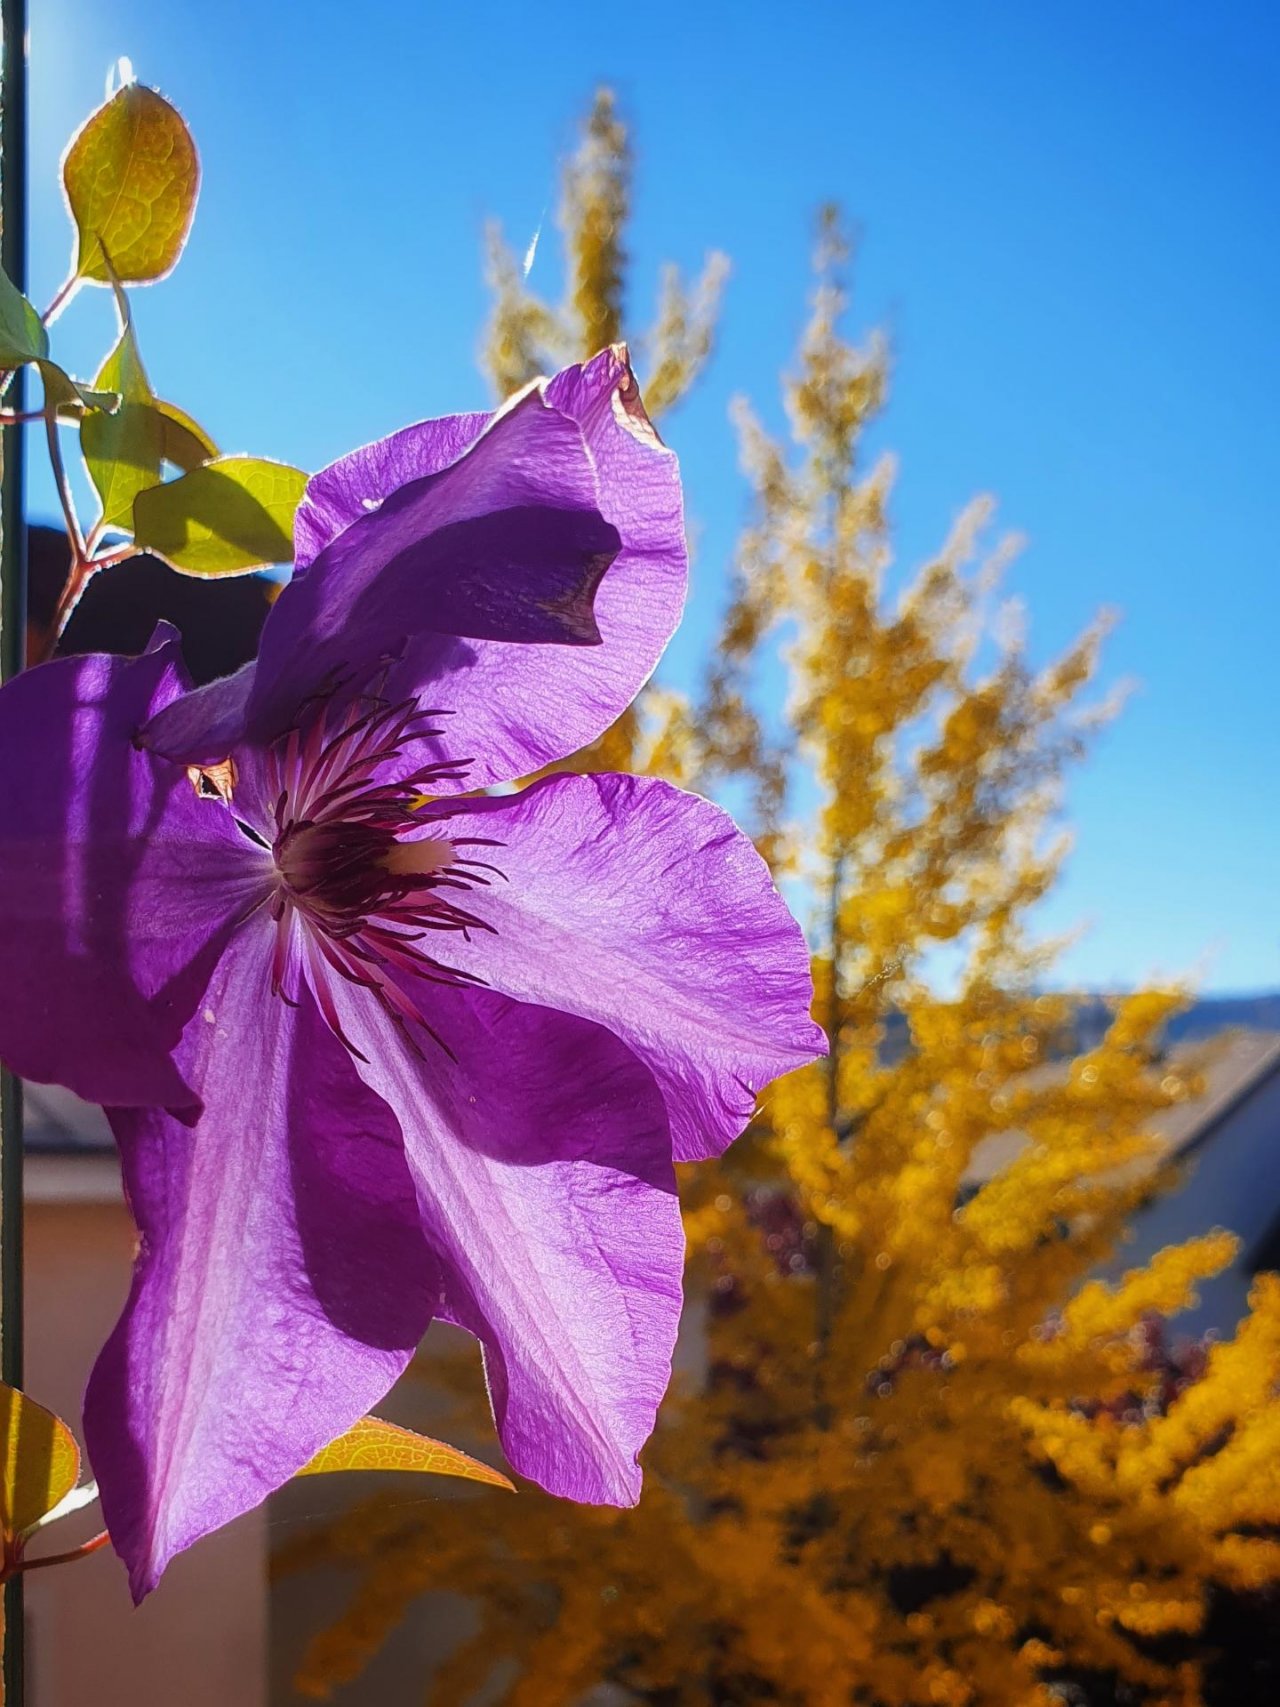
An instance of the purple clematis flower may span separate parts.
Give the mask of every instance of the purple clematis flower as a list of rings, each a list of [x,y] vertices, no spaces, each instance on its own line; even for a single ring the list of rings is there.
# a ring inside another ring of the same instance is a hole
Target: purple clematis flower
[[[804,942],[750,844],[719,809],[657,780],[560,774],[504,796],[468,792],[531,772],[597,736],[641,686],[678,618],[687,576],[677,466],[649,427],[623,356],[609,352],[531,389],[497,414],[428,421],[344,458],[311,481],[296,520],[296,574],[271,611],[254,666],[190,692],[171,630],[136,659],[91,655],[36,667],[0,692],[0,1053],[21,1075],[62,1083],[108,1108],[141,1241],[131,1296],[89,1382],[84,1427],[110,1530],[140,1598],[176,1551],[259,1502],[379,1401],[403,1370],[433,1317],[462,1325],[481,1341],[500,1438],[514,1467],[558,1494],[624,1504],[638,1497],[637,1457],[667,1383],[680,1302],[682,1240],[672,1162],[719,1152],[746,1124],[761,1085],[819,1053]]]

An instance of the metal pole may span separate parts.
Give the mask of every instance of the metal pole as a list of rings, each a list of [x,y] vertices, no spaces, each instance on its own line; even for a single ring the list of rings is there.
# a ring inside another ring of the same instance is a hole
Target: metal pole
[[[3,56],[0,87],[0,264],[19,290],[26,290],[27,70],[27,0],[0,0]],[[22,1265],[23,1115],[21,1083],[5,1068],[0,1068],[0,1378],[11,1387],[21,1387],[23,1378],[23,1269]],[[27,547],[24,507],[23,426],[3,428],[0,504],[0,681],[7,680],[24,666],[26,633]],[[19,1573],[4,1586],[3,1707],[24,1707],[24,1583]],[[15,414],[25,407],[25,369],[19,366],[11,380],[5,400]]]

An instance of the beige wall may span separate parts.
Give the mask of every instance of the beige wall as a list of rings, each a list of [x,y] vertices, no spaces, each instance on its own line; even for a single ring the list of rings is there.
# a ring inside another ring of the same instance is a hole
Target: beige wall
[[[131,1605],[123,1567],[111,1551],[27,1577],[29,1707],[266,1707],[265,1518],[257,1511],[176,1560],[155,1593],[136,1612]],[[116,1163],[111,1155],[37,1156],[29,1158],[26,1224],[26,1389],[79,1430],[81,1394],[94,1358],[122,1305],[128,1286],[134,1234],[119,1193]],[[31,1551],[61,1551],[101,1528],[97,1505],[51,1528]]]
[[[440,1589],[420,1593],[357,1678],[334,1688],[331,1707],[418,1707],[430,1699],[430,1677],[461,1641],[474,1633],[478,1622],[475,1606],[462,1596]],[[504,1495],[444,1479],[415,1486],[413,1477],[350,1476],[301,1479],[290,1482],[269,1500],[271,1546],[280,1546],[339,1517],[348,1507],[382,1492],[429,1520],[432,1503],[474,1496],[477,1523],[498,1515]],[[291,1684],[311,1641],[337,1621],[347,1608],[357,1579],[351,1569],[320,1564],[276,1579],[271,1585],[271,1707],[302,1707],[304,1698]],[[439,1322],[431,1327],[417,1362],[376,1408],[377,1414],[428,1435],[439,1437],[499,1464],[491,1422],[477,1418],[475,1434],[462,1427],[445,1390],[430,1379],[431,1361],[436,1354],[463,1349],[474,1365],[478,1392],[480,1352],[468,1335]],[[674,1359],[676,1371],[686,1378],[702,1380],[708,1360],[706,1297],[695,1292],[687,1299]],[[595,1692],[580,1707],[604,1704],[613,1697]]]

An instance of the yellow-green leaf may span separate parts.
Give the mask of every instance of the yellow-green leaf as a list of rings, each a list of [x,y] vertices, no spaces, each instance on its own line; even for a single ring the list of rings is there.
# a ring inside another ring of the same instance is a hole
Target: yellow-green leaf
[[[120,397],[118,393],[97,390],[74,379],[57,364],[44,357],[37,362],[45,390],[45,403],[61,418],[80,420],[87,410],[100,410],[111,414],[119,407]]]
[[[218,447],[206,431],[189,415],[175,405],[158,399],[154,405],[162,417],[163,453],[165,460],[188,472],[219,456]]]
[[[163,450],[163,419],[150,405],[124,401],[113,416],[94,411],[84,416],[81,425],[81,447],[88,472],[101,500],[103,526],[127,530],[132,526],[133,504],[138,493],[159,483]]]
[[[122,402],[112,415],[93,410],[83,418],[80,431],[81,449],[89,475],[102,503],[102,524],[112,528],[131,528],[134,500],[139,492],[159,482],[164,451],[165,427],[141,360],[126,299],[117,284],[116,291],[121,324],[119,339],[95,377],[95,387],[118,393]]]
[[[35,308],[0,269],[0,367],[13,368],[46,355],[49,348],[48,334]]]
[[[79,1472],[79,1451],[73,1435],[61,1419],[15,1389],[0,1382],[0,1437],[3,1441],[3,1455],[0,1464],[0,1529],[7,1538],[23,1533],[61,1502],[75,1485]]]
[[[262,459],[228,456],[208,462],[176,480],[138,492],[133,504],[133,530],[136,542],[184,572],[201,575],[239,573],[292,559],[292,521],[308,477],[296,468]]]
[[[131,82],[92,114],[71,142],[63,161],[63,185],[77,234],[72,275],[99,283],[152,281],[165,275],[176,264],[190,228],[198,193],[199,164],[194,142],[180,114],[156,91]]]
[[[126,402],[152,402],[154,395],[142,362],[125,293],[117,287],[117,300],[120,322],[120,332],[117,342],[101,366],[93,384],[100,389],[118,392]]]
[[[354,1425],[350,1430],[320,1451],[297,1475],[321,1474],[347,1470],[402,1471],[455,1476],[513,1490],[513,1485],[501,1472],[453,1447],[369,1415]]]

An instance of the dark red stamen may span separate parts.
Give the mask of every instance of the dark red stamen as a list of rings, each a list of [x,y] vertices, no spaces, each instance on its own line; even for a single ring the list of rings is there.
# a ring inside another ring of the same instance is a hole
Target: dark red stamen
[[[397,778],[393,769],[411,742],[440,735],[432,713],[364,694],[335,707],[333,699],[308,702],[298,723],[268,753],[277,829],[272,849],[281,882],[270,907],[278,930],[271,977],[273,992],[292,1003],[305,962],[326,1023],[353,1056],[366,1059],[342,1030],[327,982],[328,970],[371,992],[419,1054],[414,1028],[450,1050],[418,1014],[399,980],[405,977],[462,988],[484,982],[475,975],[445,964],[419,947],[434,932],[493,931],[491,924],[462,907],[455,895],[487,887],[500,868],[480,860],[456,857],[457,847],[500,847],[491,837],[432,838],[423,798],[434,786],[463,779],[467,763],[453,759],[418,765]]]

